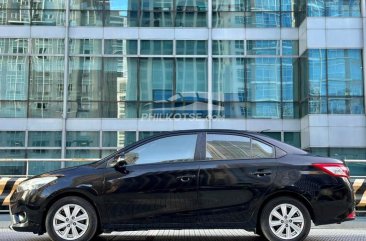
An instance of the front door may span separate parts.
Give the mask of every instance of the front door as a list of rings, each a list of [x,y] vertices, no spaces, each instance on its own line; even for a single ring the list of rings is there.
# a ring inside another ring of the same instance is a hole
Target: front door
[[[112,167],[108,169],[105,182],[105,204],[108,210],[111,224],[119,225],[128,224],[143,224],[158,225],[164,223],[174,224],[175,223],[195,223],[197,219],[196,211],[198,207],[198,199],[197,195],[198,181],[198,165],[195,161],[195,154],[197,139],[197,134],[186,134],[188,135],[165,136],[143,144],[129,150],[124,153],[124,159],[128,164],[121,169]]]

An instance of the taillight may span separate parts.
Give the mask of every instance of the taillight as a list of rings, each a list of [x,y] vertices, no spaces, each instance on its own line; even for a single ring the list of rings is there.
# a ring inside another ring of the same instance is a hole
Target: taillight
[[[332,176],[339,177],[344,177],[349,178],[350,176],[349,170],[344,164],[330,163],[315,163],[317,164],[313,164],[313,166],[319,169]]]

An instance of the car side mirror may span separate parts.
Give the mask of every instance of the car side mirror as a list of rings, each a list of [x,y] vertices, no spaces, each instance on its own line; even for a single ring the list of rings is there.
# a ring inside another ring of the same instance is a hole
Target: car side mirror
[[[125,159],[125,155],[123,154],[116,156],[114,160],[114,167],[116,170],[124,173],[127,174],[128,172],[126,168],[126,167],[128,164],[126,160]]]

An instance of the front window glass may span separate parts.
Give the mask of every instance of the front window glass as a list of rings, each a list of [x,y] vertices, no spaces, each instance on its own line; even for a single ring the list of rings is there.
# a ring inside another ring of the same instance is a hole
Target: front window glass
[[[174,136],[162,138],[148,143],[138,147],[125,154],[125,161],[129,164],[146,164],[162,162],[188,162],[194,160],[194,156],[197,138],[197,135],[182,135],[180,136]]]

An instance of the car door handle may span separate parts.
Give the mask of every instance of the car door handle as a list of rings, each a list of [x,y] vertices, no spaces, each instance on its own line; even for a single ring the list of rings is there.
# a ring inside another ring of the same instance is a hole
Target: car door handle
[[[178,176],[177,179],[178,180],[185,183],[188,182],[192,181],[191,180],[196,178],[196,175],[186,175],[182,176]]]
[[[267,176],[272,174],[272,171],[268,169],[260,169],[255,172],[251,173],[251,174],[256,176],[259,177]]]

